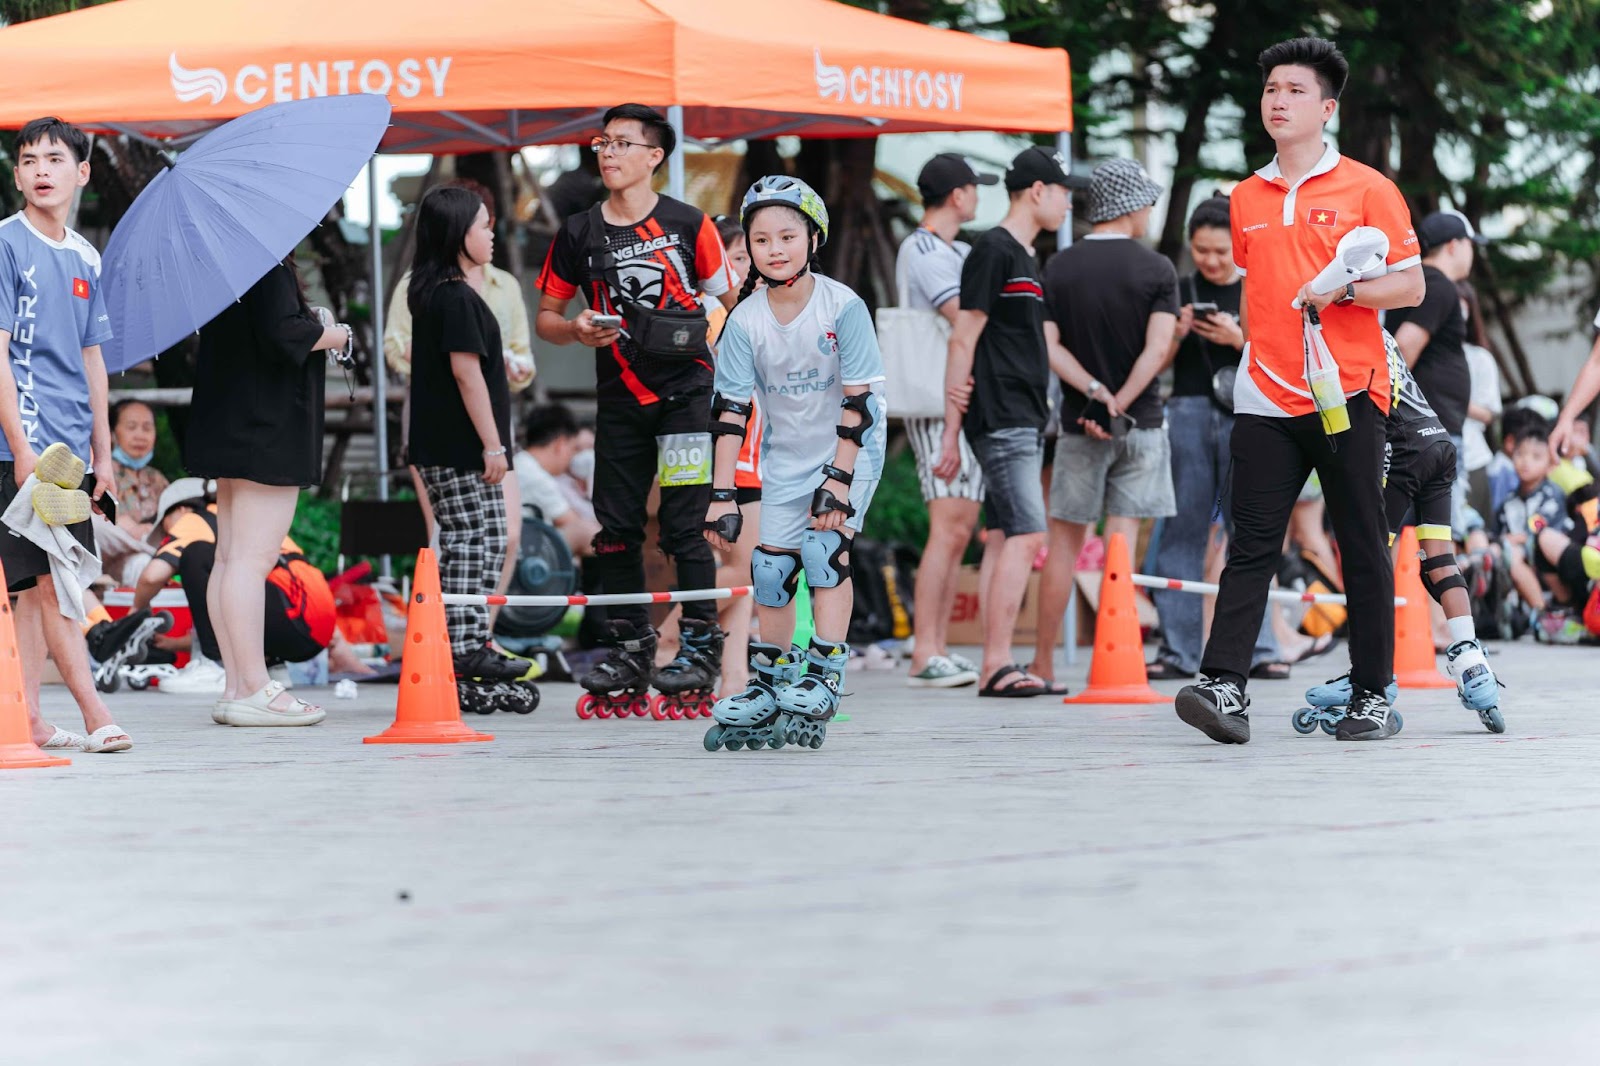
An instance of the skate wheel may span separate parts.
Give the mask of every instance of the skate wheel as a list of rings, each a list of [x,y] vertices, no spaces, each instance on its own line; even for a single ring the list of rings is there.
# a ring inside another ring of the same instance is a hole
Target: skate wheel
[[[603,701],[597,700],[594,709],[594,713],[597,718],[607,719],[611,718],[613,714],[613,710],[611,706]]]
[[[1482,722],[1490,732],[1498,734],[1504,733],[1506,728],[1503,717],[1497,708],[1491,708],[1479,714]]]
[[[722,738],[725,728],[719,724],[713,724],[707,731],[703,739],[703,745],[708,752],[716,752],[722,745]]]
[[[129,684],[132,689],[138,691],[147,691],[151,686],[154,679],[148,678],[138,678],[136,679],[129,679]],[[114,685],[112,691],[116,691]]]
[[[656,721],[663,721],[669,717],[677,717],[671,713],[675,708],[669,706],[666,696],[658,694],[650,699],[650,714]]]
[[[638,717],[645,717],[651,713],[651,700],[647,697],[642,696],[634,699],[630,704],[629,707],[633,716]]]
[[[774,734],[768,741],[768,747],[774,750],[778,750],[785,746],[785,738],[780,734]]]
[[[743,741],[735,739],[725,741],[725,747],[730,751],[737,751],[743,748]]]
[[[698,714],[703,717],[709,718],[713,716],[714,699],[707,699],[699,704],[697,708]]]
[[[118,673],[113,672],[108,679],[103,679],[97,671],[94,678],[96,690],[104,694],[110,694],[116,692],[122,679]]]
[[[1291,720],[1293,727],[1298,734],[1307,735],[1314,733],[1318,726],[1318,720],[1315,711],[1309,708],[1305,708],[1294,713]]]
[[[1395,724],[1395,733],[1400,732],[1404,727],[1404,719],[1398,711],[1391,710],[1390,715]]]
[[[673,703],[666,708],[666,716],[672,720],[683,720],[691,716],[694,709],[692,706],[686,706],[679,703]]]
[[[535,686],[530,684],[527,688],[528,697],[526,709],[518,712],[520,713],[527,714],[537,710],[541,703],[542,699],[542,692]]]
[[[812,736],[808,745],[814,750],[818,749],[822,746],[824,738],[821,734]]]
[[[592,694],[584,694],[579,700],[576,709],[577,716],[581,719],[587,720],[593,718],[596,712],[596,700]]]
[[[1322,719],[1319,724],[1324,733],[1330,736],[1336,735],[1336,722],[1325,719]]]

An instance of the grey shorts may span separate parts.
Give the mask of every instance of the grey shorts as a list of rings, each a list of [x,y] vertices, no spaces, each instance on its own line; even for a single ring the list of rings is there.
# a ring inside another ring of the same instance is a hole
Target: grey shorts
[[[987,525],[1009,536],[1044,532],[1048,526],[1040,477],[1042,465],[1043,436],[1040,430],[1028,426],[996,430],[969,440],[970,444],[983,470]]]
[[[1171,453],[1166,427],[1155,429],[1132,429],[1124,437],[1110,441],[1099,441],[1082,434],[1062,433],[1058,439],[1050,497],[1050,518],[1073,523],[1095,523],[1107,515],[1131,518],[1157,518],[1175,515],[1176,508],[1171,471]]]
[[[941,418],[906,418],[904,427],[916,461],[920,488],[925,502],[946,498],[955,498],[981,502],[985,492],[983,472],[963,432],[957,437],[962,461],[955,481],[947,482],[934,475],[933,468],[938,462],[945,423]]]

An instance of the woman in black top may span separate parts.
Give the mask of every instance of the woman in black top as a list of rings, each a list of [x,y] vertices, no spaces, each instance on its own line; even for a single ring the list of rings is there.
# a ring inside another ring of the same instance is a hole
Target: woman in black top
[[[1166,406],[1177,514],[1163,521],[1159,546],[1151,567],[1156,575],[1192,580],[1216,580],[1206,573],[1214,561],[1218,574],[1226,534],[1212,538],[1219,497],[1225,506],[1232,418],[1232,383],[1245,340],[1239,323],[1242,280],[1233,263],[1229,198],[1218,195],[1199,204],[1189,221],[1190,249],[1197,271],[1179,280],[1179,297],[1182,305],[1175,340],[1172,393]],[[1153,593],[1163,631],[1163,644],[1147,672],[1156,679],[1193,678],[1199,665],[1209,598],[1164,590]],[[1271,625],[1264,622],[1255,648],[1252,677],[1287,677],[1289,667],[1281,661]]]
[[[274,266],[237,301],[201,329],[191,413],[186,437],[185,464],[194,476],[217,479],[218,540],[207,604],[216,629],[226,678],[213,718],[219,723],[243,726],[300,726],[322,721],[323,710],[293,697],[269,677],[264,655],[265,588],[294,515],[300,487],[319,483],[324,414],[325,349],[344,348],[349,341],[349,326],[327,326],[307,304],[289,260]]]
[[[510,399],[498,323],[482,297],[483,267],[493,256],[493,233],[485,205],[476,195],[463,188],[441,187],[428,192],[419,206],[416,255],[406,298],[413,315],[411,402],[409,453],[426,490],[439,530],[441,589],[450,594],[487,595],[494,594],[507,548],[507,517],[501,484],[508,470]],[[487,607],[447,606],[446,612],[457,679],[516,677],[525,670],[490,649]]]

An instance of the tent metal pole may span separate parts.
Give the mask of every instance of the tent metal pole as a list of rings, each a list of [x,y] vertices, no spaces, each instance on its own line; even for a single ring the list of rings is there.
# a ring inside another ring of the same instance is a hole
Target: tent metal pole
[[[1073,666],[1077,661],[1078,625],[1078,612],[1076,608],[1076,582],[1075,577],[1069,588],[1069,597],[1065,608],[1063,621],[1064,657],[1066,665]],[[1072,147],[1070,130],[1057,133],[1057,149],[1065,162],[1068,174],[1072,172]],[[1057,244],[1058,252],[1072,245],[1072,218],[1069,213],[1066,223],[1057,232]]]
[[[371,318],[373,325],[374,432],[378,473],[378,499],[386,501],[389,497],[386,363],[383,355],[384,313],[383,296],[384,292],[381,235],[379,216],[379,181],[376,166],[379,157],[375,155],[368,165],[369,224],[368,233],[371,258]],[[385,580],[393,580],[391,555],[380,557],[380,573]]]
[[[676,133],[676,145],[669,161],[668,195],[682,201],[685,197],[685,172],[684,149],[685,141],[683,109],[681,105],[670,105],[667,112],[668,121]]]

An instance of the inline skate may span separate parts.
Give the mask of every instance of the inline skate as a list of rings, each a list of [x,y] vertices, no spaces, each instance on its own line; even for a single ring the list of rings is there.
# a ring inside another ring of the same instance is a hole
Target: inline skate
[[[715,621],[684,618],[680,624],[680,650],[677,656],[654,672],[651,685],[660,693],[650,699],[650,713],[657,720],[711,717],[715,688],[720,676],[724,634]]]
[[[751,677],[744,691],[719,699],[711,709],[715,722],[704,735],[704,748],[713,752],[723,748],[733,752],[747,746],[752,751],[765,745],[774,749],[782,747],[786,741],[784,725],[786,717],[782,702],[791,686],[798,682],[805,667],[804,655],[797,648],[787,652],[775,645],[753,642],[749,645]]]

